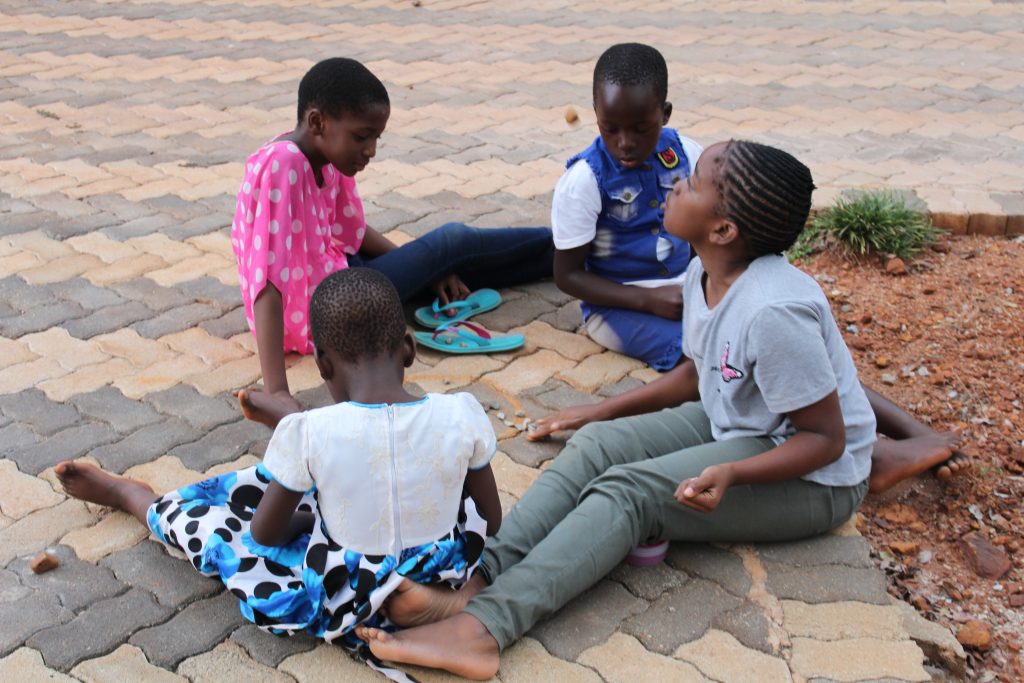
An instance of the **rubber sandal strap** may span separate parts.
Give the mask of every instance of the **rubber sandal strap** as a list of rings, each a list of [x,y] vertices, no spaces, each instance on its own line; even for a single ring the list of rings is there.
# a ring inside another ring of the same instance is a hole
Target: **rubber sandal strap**
[[[445,324],[437,328],[431,337],[435,340],[441,335],[445,333],[470,341],[479,346],[486,346],[491,338],[490,332],[484,328],[476,324],[465,321],[460,322]],[[462,327],[468,328],[469,332],[461,330]]]
[[[441,306],[439,298],[435,298],[431,306],[435,319],[440,317],[443,311],[451,309],[477,308],[480,304],[474,301],[464,300],[454,301]]]

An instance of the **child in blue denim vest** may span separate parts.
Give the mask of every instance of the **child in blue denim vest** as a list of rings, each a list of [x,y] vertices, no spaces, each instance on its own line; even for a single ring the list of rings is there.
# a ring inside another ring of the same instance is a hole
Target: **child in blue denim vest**
[[[688,178],[703,148],[666,125],[673,109],[667,100],[667,66],[661,54],[653,47],[632,43],[612,46],[601,55],[594,70],[593,99],[600,134],[587,149],[571,158],[553,196],[552,225],[555,248],[554,275],[558,288],[581,299],[585,330],[591,338],[607,348],[643,360],[661,372],[675,367],[682,358],[682,284],[691,255],[688,243],[664,231],[664,201],[676,182]]]

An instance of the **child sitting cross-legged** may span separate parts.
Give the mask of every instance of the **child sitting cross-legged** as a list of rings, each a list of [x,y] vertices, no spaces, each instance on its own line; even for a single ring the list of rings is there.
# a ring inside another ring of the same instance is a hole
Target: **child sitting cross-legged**
[[[403,387],[404,369],[415,360],[415,343],[406,329],[398,293],[385,276],[368,268],[352,268],[331,274],[315,289],[309,312],[317,364],[335,405],[287,415],[273,412],[280,404],[262,393],[239,395],[248,410],[277,425],[262,464],[216,477],[158,497],[145,483],[111,475],[89,464],[64,461],[55,470],[68,495],[131,513],[165,543],[184,552],[198,572],[220,579],[240,601],[242,614],[263,629],[279,635],[303,631],[357,650],[362,645],[352,632],[357,624],[391,627],[378,610],[387,596],[414,583],[438,583],[454,588],[469,578],[478,563],[486,536],[497,532],[502,514],[490,462],[496,446],[495,434],[482,408],[470,394],[411,396]],[[370,658],[368,663],[399,681],[405,677]]]

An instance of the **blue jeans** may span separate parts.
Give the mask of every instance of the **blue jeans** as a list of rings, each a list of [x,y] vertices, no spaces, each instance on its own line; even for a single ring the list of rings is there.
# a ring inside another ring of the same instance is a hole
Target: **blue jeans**
[[[470,289],[506,287],[551,277],[554,251],[551,232],[548,228],[506,228],[484,229],[471,227],[460,223],[448,223],[417,239],[376,258],[366,259],[357,256],[349,257],[349,265],[368,267],[384,274],[395,286],[403,303],[451,272],[458,274]]]
[[[591,339],[606,348],[638,359],[647,363],[654,369],[661,372],[671,370],[683,359],[682,348],[683,332],[681,320],[671,320],[641,311],[586,304],[584,308],[584,328]]]

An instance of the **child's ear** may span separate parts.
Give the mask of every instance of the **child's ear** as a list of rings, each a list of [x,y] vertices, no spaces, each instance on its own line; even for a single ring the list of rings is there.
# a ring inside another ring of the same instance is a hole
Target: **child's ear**
[[[323,133],[324,123],[324,117],[322,112],[316,107],[310,107],[307,111],[305,117],[307,128],[316,135],[320,135]]]
[[[712,229],[709,236],[709,241],[717,246],[728,246],[741,237],[740,231],[734,222],[721,218]]]
[[[416,354],[416,343],[412,334],[407,331],[402,343],[402,352],[403,366],[409,369],[415,360]]]
[[[333,378],[334,372],[333,364],[327,354],[323,352],[320,348],[315,346],[314,349],[314,358],[321,377],[325,381],[329,381]]]
[[[666,101],[663,107],[663,117],[662,124],[663,126],[667,125],[670,119],[673,109],[672,103]]]

